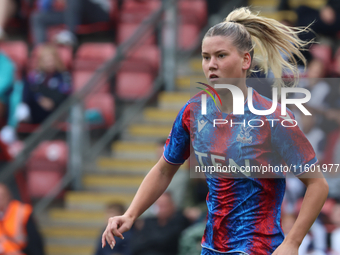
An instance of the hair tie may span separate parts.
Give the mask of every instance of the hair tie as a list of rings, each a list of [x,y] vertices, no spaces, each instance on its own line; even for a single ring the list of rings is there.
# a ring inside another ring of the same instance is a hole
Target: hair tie
[[[231,20],[228,22],[237,23],[236,21],[232,20]]]

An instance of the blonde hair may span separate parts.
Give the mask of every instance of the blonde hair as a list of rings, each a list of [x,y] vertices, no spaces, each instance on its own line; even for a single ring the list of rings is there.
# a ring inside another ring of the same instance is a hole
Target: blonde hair
[[[39,47],[41,47],[38,52],[37,57],[37,69],[41,71],[43,71],[45,70],[43,60],[43,56],[46,54],[52,54],[54,58],[55,62],[56,70],[60,72],[62,72],[66,70],[66,68],[64,64],[61,59],[60,55],[56,46],[52,44],[45,44],[41,46]]]
[[[309,30],[309,28],[288,27],[273,19],[263,17],[253,13],[246,7],[242,7],[231,12],[224,21],[210,28],[205,35],[205,37],[218,36],[225,36],[231,39],[235,47],[241,52],[249,52],[252,59],[252,66],[256,65],[267,74],[270,67],[276,79],[274,86],[280,87],[284,87],[285,85],[282,79],[283,70],[290,70],[294,78],[293,86],[297,84],[299,75],[299,71],[297,67],[297,62],[294,55],[301,59],[304,65],[306,65],[306,60],[300,50],[311,42],[301,41],[298,36],[299,33]],[[248,71],[248,75],[252,72],[256,72],[251,67]],[[288,61],[283,58],[281,52],[288,57]],[[258,50],[254,57],[254,52],[255,46]]]

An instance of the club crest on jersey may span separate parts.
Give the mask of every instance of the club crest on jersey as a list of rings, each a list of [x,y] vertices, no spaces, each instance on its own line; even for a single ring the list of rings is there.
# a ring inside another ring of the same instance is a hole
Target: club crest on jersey
[[[199,121],[198,119],[198,132],[200,132],[204,127],[207,123],[209,121],[204,121],[203,119]]]
[[[241,130],[236,139],[238,142],[247,143],[249,144],[252,143],[252,136],[250,136],[250,131],[254,128],[252,127],[247,126],[249,127],[240,126]]]

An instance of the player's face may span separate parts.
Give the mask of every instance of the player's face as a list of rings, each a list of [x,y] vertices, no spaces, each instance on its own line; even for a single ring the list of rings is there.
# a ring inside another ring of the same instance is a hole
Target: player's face
[[[202,67],[206,78],[213,84],[222,78],[246,78],[246,71],[249,67],[251,62],[249,53],[241,54],[228,37],[220,36],[213,36],[211,37],[207,37],[203,40],[202,45]]]

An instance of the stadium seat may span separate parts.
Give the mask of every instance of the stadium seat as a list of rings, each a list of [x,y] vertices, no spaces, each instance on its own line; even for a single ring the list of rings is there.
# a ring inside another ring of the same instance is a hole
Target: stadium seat
[[[62,178],[65,173],[67,165],[68,157],[68,149],[67,144],[63,141],[44,141],[32,152],[31,156],[26,165],[28,186],[28,191],[31,197],[42,197],[48,193],[52,189],[53,189]]]
[[[115,104],[114,99],[110,94],[106,93],[97,93],[93,95],[91,95],[85,99],[85,106],[86,110],[96,110],[101,113],[104,119],[104,123],[92,124],[90,126],[91,129],[102,128],[107,128],[114,124],[115,118]]]
[[[36,132],[40,126],[39,124],[34,124],[22,122],[21,121],[18,125],[17,130],[16,130],[18,133],[25,134]]]
[[[85,43],[80,46],[76,54],[76,55],[73,68],[78,71],[82,70],[85,71],[94,71],[104,63],[114,57],[115,53],[116,53],[116,49],[114,45],[110,43]]]
[[[8,57],[12,59],[12,61],[16,64],[17,70],[17,74],[16,74],[19,79],[22,77],[22,72],[24,69],[26,65],[28,58],[28,48],[25,42],[21,41],[8,41],[6,42],[1,42],[0,45],[0,50],[4,52]]]
[[[117,30],[118,30],[117,37],[117,43],[120,44],[124,42],[133,35],[136,30],[145,19],[147,18],[161,6],[161,1],[157,0],[140,1],[132,0],[127,0],[123,2]],[[154,35],[154,30],[150,30],[146,36],[147,38],[144,39],[143,44],[155,44],[156,40],[155,33]]]
[[[158,47],[153,45],[142,45],[137,49],[128,54],[127,58],[123,62],[119,71],[116,78],[116,94],[120,99],[129,101],[146,97],[152,90],[153,85],[153,81],[157,74],[160,64],[160,53]]]
[[[182,24],[195,24],[199,26],[201,29],[207,22],[207,8],[206,1],[204,0],[181,0],[179,1],[178,2],[178,9],[180,17],[180,20]]]
[[[160,52],[158,47],[154,45],[143,45],[136,49],[136,50],[129,53],[126,59],[134,62],[138,62],[141,66],[142,63],[143,65],[147,64],[156,72],[158,71],[160,64]]]
[[[155,76],[148,72],[137,72],[119,71],[117,75],[116,84],[116,94],[120,99],[129,101],[130,100],[134,100],[144,98],[152,91],[154,77]]]
[[[193,47],[199,38],[200,30],[200,29],[197,25],[188,23],[189,24],[184,23],[183,24],[179,24],[178,31],[178,38],[177,38],[179,49],[186,50],[187,50]]]
[[[157,0],[140,1],[132,0],[125,0],[122,5],[121,12],[119,20],[120,20],[119,23],[140,23],[152,13],[158,9],[161,5],[161,1]]]
[[[70,70],[72,66],[72,62],[73,58],[72,48],[64,46],[58,46],[57,48],[62,61],[65,66],[68,70]],[[32,69],[36,67],[38,54],[42,47],[42,45],[38,45],[33,49],[31,53],[31,57],[28,65],[28,69]]]
[[[138,27],[139,27],[140,23],[119,23],[118,26],[117,39],[117,43],[120,44],[124,42],[128,39],[134,34]],[[149,31],[148,31],[145,36],[143,40],[142,44],[155,44],[156,42],[156,37],[154,33],[153,29]]]
[[[73,90],[74,92],[78,91],[83,87],[86,85],[86,84],[90,79],[94,73],[95,72],[89,71],[77,71],[73,72]],[[101,92],[109,92],[109,83],[104,83],[106,84],[102,85],[98,91]]]

